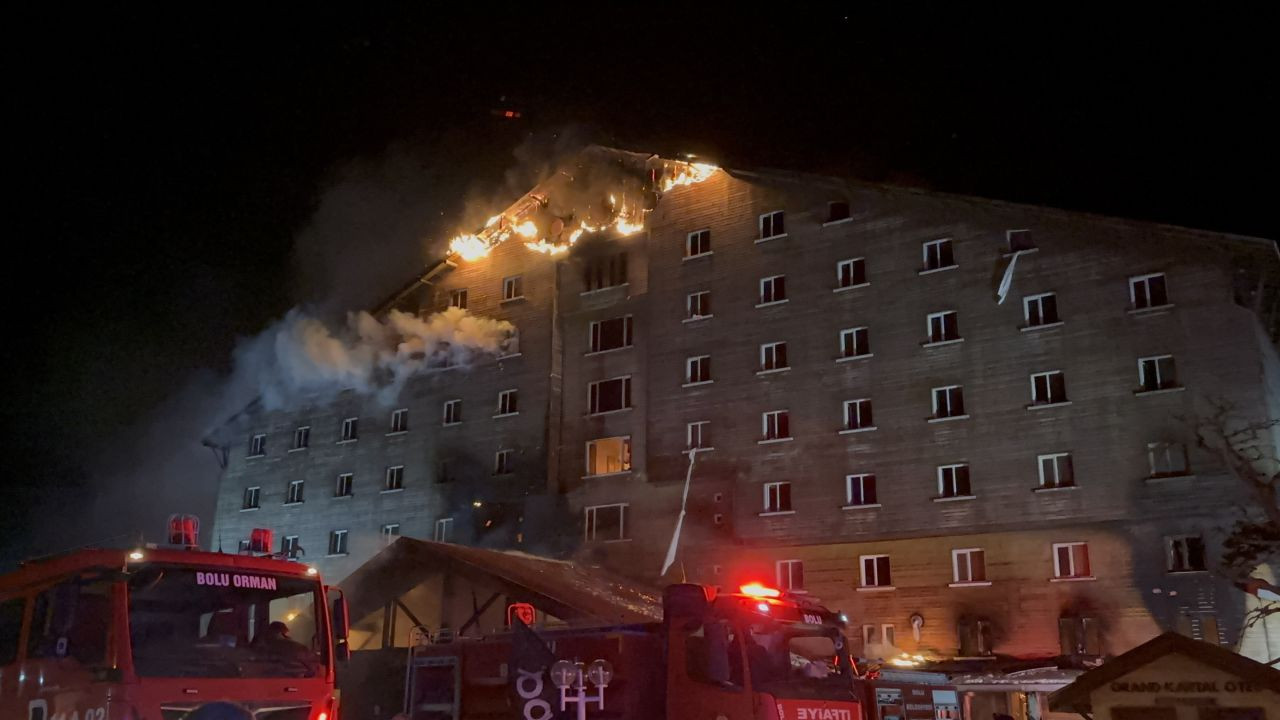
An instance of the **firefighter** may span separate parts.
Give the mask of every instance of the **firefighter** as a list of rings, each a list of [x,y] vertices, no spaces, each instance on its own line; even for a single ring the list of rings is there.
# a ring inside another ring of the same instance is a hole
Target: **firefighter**
[[[317,666],[314,654],[305,646],[292,640],[289,636],[289,627],[282,621],[273,621],[267,627],[257,644],[260,648],[270,655],[285,660],[295,660],[305,665],[310,672],[314,673]]]

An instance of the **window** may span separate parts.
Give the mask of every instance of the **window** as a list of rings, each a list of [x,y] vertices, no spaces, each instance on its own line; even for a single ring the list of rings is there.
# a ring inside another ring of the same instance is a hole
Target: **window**
[[[881,637],[885,645],[890,646],[894,646],[896,642],[896,636],[894,624],[881,624]]]
[[[865,398],[863,399],[848,400],[844,402],[844,430],[848,431],[855,430],[865,430],[874,428],[871,400]]]
[[[713,448],[710,430],[710,425],[709,421],[688,422],[686,428],[686,449],[696,449],[709,450]]]
[[[440,542],[449,542],[452,540],[454,519],[450,517],[437,519],[434,525],[433,540]]]
[[[619,436],[593,440],[586,443],[586,475],[590,476],[603,475],[625,472],[629,472],[631,468],[631,449],[630,436]]]
[[[804,586],[803,564],[801,560],[781,560],[776,563],[777,588],[784,590],[803,590]]]
[[[876,485],[876,476],[872,474],[854,474],[846,476],[846,507],[853,507],[873,505],[878,505]]]
[[[759,301],[759,305],[764,305],[783,302],[787,299],[785,281],[785,276],[780,275],[762,278],[759,283],[760,290]]]
[[[691,258],[711,253],[711,232],[708,228],[687,234],[685,249],[685,258]]]
[[[467,307],[468,294],[467,289],[452,289],[449,294],[449,307],[453,307],[462,309],[466,309]]]
[[[860,556],[861,576],[860,587],[891,587],[890,559],[888,555],[866,555]]]
[[[992,623],[987,619],[962,616],[957,623],[957,630],[960,657],[985,657],[993,654]]]
[[[1067,453],[1055,453],[1038,456],[1040,483],[1040,488],[1060,488],[1071,487],[1075,485],[1071,455]]]
[[[335,530],[330,532],[329,537],[328,555],[333,556],[346,555],[348,551],[347,544],[347,540],[348,530]]]
[[[497,403],[496,416],[502,416],[518,414],[518,392],[515,388],[499,392]]]
[[[337,476],[335,487],[334,496],[339,498],[352,496],[353,492],[354,475],[351,473],[342,473]]]
[[[1032,405],[1050,405],[1067,402],[1067,397],[1065,391],[1065,375],[1060,371],[1050,371],[1031,375]]]
[[[785,342],[774,342],[760,345],[760,362],[761,371],[783,370],[789,368],[787,357],[787,347]]]
[[[240,554],[246,554],[251,552],[251,541],[247,540],[239,540],[237,543],[237,552]]]
[[[791,497],[791,482],[771,482],[763,484],[763,507],[762,514],[792,512]]]
[[[289,482],[287,489],[285,504],[298,504],[304,501],[304,480],[295,480]]]
[[[623,252],[607,256],[593,258],[587,261],[584,266],[584,287],[587,292],[623,285],[627,283],[627,254]]]
[[[448,483],[453,482],[456,478],[456,463],[451,460],[443,460],[438,463],[436,481],[438,483]]]
[[[1060,648],[1062,655],[1083,655],[1100,656],[1102,652],[1099,623],[1096,618],[1073,616],[1059,617],[1059,628]],[[1159,720],[1162,716],[1155,713],[1148,713],[1142,708],[1132,720]],[[1116,720],[1125,720],[1113,710],[1112,717]],[[1176,712],[1170,715],[1171,720],[1177,720]]]
[[[1167,293],[1165,273],[1157,273],[1146,275],[1130,277],[1130,287],[1132,308],[1136,310],[1161,307],[1169,304]]]
[[[1033,240],[1031,231],[1027,229],[1019,229],[1015,230],[1008,230],[1006,234],[1009,251],[1011,253],[1035,249],[1036,247]]]
[[[1151,478],[1184,476],[1188,474],[1188,465],[1186,447],[1180,443],[1162,442],[1153,442],[1147,444]]]
[[[393,411],[391,416],[390,433],[396,433],[408,432],[408,409],[403,408]]]
[[[941,239],[923,243],[923,253],[924,271],[930,271],[955,266],[951,239]]]
[[[973,584],[986,582],[985,563],[985,553],[983,549],[977,548],[968,548],[952,550],[953,570],[953,584]]]
[[[346,442],[358,440],[358,418],[345,418],[342,423],[340,442]]]
[[[1147,392],[1178,387],[1174,358],[1170,355],[1144,357],[1138,360],[1139,370],[1140,392]]]
[[[6,666],[16,661],[20,642],[20,637],[25,609],[25,598],[17,597],[0,601],[0,666]]]
[[[710,291],[700,291],[687,295],[686,308],[686,319],[690,320],[712,316],[711,303],[710,299],[711,295]]]
[[[1091,577],[1087,543],[1081,542],[1073,542],[1069,543],[1057,543],[1053,545],[1054,561],[1054,576],[1059,579],[1080,578]]]
[[[939,466],[937,470],[939,489],[939,497],[944,498],[968,497],[972,496],[969,472],[969,466],[965,464]]]
[[[71,579],[44,590],[34,600],[28,633],[26,656],[29,660],[39,658],[64,658],[85,669],[102,667],[106,661],[112,616],[112,585],[105,580]],[[5,702],[7,717],[17,717],[16,699]],[[54,715],[59,718],[66,717],[65,710]],[[5,695],[17,696],[12,690]],[[183,650],[191,646],[178,646]],[[51,688],[47,692],[57,692]]]
[[[298,427],[295,431],[293,445],[292,449],[299,450],[309,447],[310,426],[304,426],[302,427]]]
[[[251,457],[260,457],[265,455],[265,448],[266,434],[258,434],[253,436],[252,435],[248,456]]]
[[[1190,572],[1203,571],[1207,570],[1205,546],[1203,538],[1197,535],[1167,537],[1165,543],[1167,566],[1168,572]]]
[[[836,268],[837,280],[837,289],[854,287],[866,284],[866,275],[865,258],[845,259],[838,263]]]
[[[1046,293],[1024,297],[1024,316],[1027,327],[1036,327],[1060,323],[1057,307],[1055,293]]]
[[[869,344],[869,330],[866,326],[841,330],[840,335],[840,358],[849,358],[862,357],[871,355]]]
[[[831,201],[827,203],[827,216],[826,223],[833,223],[850,218],[850,204],[846,201]]]
[[[867,624],[862,626],[862,638],[864,646],[880,644],[880,636],[878,632],[878,628],[872,624]]]
[[[590,323],[590,352],[601,352],[632,346],[632,331],[633,321],[631,315],[601,321],[594,321]]]
[[[688,358],[686,361],[686,371],[685,384],[693,384],[711,382],[711,357],[705,355]]]
[[[965,411],[962,386],[944,386],[933,389],[933,417],[937,419],[961,417],[965,416]]]
[[[384,492],[403,490],[404,481],[404,466],[391,466],[386,469],[384,484]]]
[[[938,343],[959,340],[958,321],[958,315],[956,311],[945,311],[928,314],[927,325],[926,330],[929,343]]]
[[[300,545],[299,536],[295,535],[284,535],[281,540],[281,554],[286,558],[291,559],[295,559],[302,553],[302,549]]]
[[[784,216],[784,211],[775,211],[759,215],[759,221],[760,239],[769,239],[781,236],[785,234]]]
[[[510,474],[514,472],[514,451],[510,449],[503,449],[495,453],[495,467],[494,474],[499,475]]]
[[[523,277],[518,275],[504,278],[502,286],[502,298],[504,301],[509,300],[515,300],[524,296],[523,289]]]
[[[628,539],[627,516],[628,504],[612,504],[610,505],[590,506],[585,508],[585,517],[584,530],[585,540],[591,542],[608,542]]]
[[[449,425],[457,424],[462,422],[462,399],[454,399],[445,402],[443,406],[443,425]]]
[[[589,383],[588,388],[588,414],[596,414],[616,411],[631,408],[631,376],[625,376],[607,380]]]
[[[384,544],[390,544],[401,535],[401,527],[399,523],[382,524],[381,533]]]
[[[762,413],[762,441],[766,441],[786,439],[791,437],[789,430],[789,412],[784,409]]]

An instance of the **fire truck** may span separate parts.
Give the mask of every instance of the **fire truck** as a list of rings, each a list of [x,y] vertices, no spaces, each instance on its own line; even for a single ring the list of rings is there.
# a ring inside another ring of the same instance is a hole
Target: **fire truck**
[[[327,589],[313,567],[264,554],[270,549],[270,534],[254,538],[263,554],[229,554],[196,551],[191,519],[180,519],[170,528],[180,547],[145,546],[134,549],[88,549],[31,562],[0,578],[0,720],[192,720],[238,718],[261,720],[337,720],[334,663],[347,655],[345,599],[338,595],[330,606]]]
[[[409,720],[473,720],[510,717],[531,720],[578,718],[702,720],[960,720],[956,691],[940,676],[890,670],[874,680],[860,676],[845,643],[845,617],[803,597],[753,583],[726,594],[694,583],[673,585],[664,590],[662,623],[594,628],[531,629],[518,618],[530,608],[517,608],[511,631],[480,638],[420,643],[410,651],[405,688],[405,710]]]

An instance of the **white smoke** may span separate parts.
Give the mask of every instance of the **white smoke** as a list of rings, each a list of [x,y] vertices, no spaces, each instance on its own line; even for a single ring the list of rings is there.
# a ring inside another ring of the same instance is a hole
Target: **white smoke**
[[[517,332],[510,322],[471,315],[465,310],[452,307],[424,318],[393,310],[383,323],[366,312],[348,313],[345,327],[335,330],[299,309],[291,310],[283,320],[241,345],[235,353],[236,375],[252,379],[265,409],[287,409],[307,400],[349,389],[376,397],[386,404],[392,403],[412,376],[432,370],[472,364],[482,357],[516,352]]]

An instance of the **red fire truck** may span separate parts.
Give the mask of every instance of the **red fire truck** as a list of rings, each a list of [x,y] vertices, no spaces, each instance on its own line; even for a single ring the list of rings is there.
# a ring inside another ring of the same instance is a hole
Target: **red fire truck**
[[[183,549],[142,548],[134,550],[85,550],[26,564],[18,570],[0,577],[0,720],[169,720],[240,717],[261,720],[338,720],[333,663],[347,653],[345,601],[339,596],[329,609],[326,590],[315,571],[302,564],[271,557],[214,553]]]
[[[513,622],[513,631],[479,639],[462,639],[421,645],[411,651],[404,700],[409,720],[474,720],[503,717],[543,720],[566,717],[584,718],[694,720],[889,720],[893,718],[959,719],[953,688],[912,684],[908,673],[891,680],[868,681],[859,677],[844,640],[844,617],[804,598],[757,584],[743,585],[737,593],[719,594],[701,585],[683,584],[668,587],[663,596],[663,623],[602,628],[539,630],[536,635],[521,622]],[[912,698],[915,712],[905,712],[903,697]],[[896,691],[897,703],[884,701]]]

